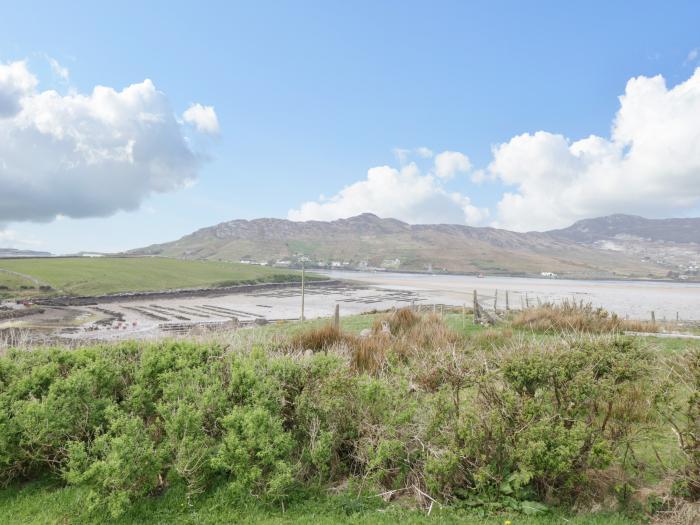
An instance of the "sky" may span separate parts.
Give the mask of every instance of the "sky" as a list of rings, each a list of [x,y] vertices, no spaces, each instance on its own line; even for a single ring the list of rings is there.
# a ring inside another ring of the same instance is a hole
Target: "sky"
[[[572,2],[362,1],[257,1],[245,2],[0,2],[0,246],[65,253],[81,251],[118,251],[176,239],[199,228],[229,220],[274,217],[296,220],[331,220],[369,212],[414,223],[454,223],[529,231],[564,227],[581,218],[629,212],[649,217],[700,216],[700,6],[697,2]]]

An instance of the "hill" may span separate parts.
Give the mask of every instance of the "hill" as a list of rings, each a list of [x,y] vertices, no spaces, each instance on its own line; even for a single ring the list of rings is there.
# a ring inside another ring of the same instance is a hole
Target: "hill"
[[[268,268],[227,262],[178,260],[159,257],[108,257],[100,258],[85,257],[69,258],[0,259],[0,296],[73,295],[100,295],[127,292],[156,291],[189,288],[226,286],[256,282],[280,282],[299,279],[297,272],[275,268]]]
[[[53,255],[48,252],[37,251],[29,250],[23,250],[11,248],[0,248],[0,258],[6,258],[29,257],[49,257]]]
[[[650,241],[664,241],[676,243],[691,243],[700,244],[700,218],[647,219],[643,217],[619,214],[597,218],[580,220],[568,228],[550,231],[550,235],[582,243],[593,243],[597,241],[615,239],[624,236],[631,236]]]
[[[250,260],[261,262],[290,261],[301,255],[311,258],[314,264],[355,268],[378,267],[411,271],[439,271],[533,275],[548,272],[574,277],[662,277],[668,272],[668,268],[613,250],[603,250],[581,244],[562,236],[535,232],[521,233],[492,228],[457,225],[412,225],[393,219],[382,219],[370,213],[328,222],[318,221],[296,222],[280,219],[236,220],[201,229],[176,241],[134,250],[132,254],[159,255],[191,259]]]
[[[617,214],[611,216],[582,220],[567,228],[548,232],[552,237],[605,251],[615,251],[640,260],[653,263],[669,270],[670,276],[696,278],[700,270],[700,218],[647,219],[639,216]]]

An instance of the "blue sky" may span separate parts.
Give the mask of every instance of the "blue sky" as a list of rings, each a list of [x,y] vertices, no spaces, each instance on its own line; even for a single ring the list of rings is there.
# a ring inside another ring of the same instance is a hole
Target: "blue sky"
[[[660,130],[639,121],[639,106],[656,105],[662,113],[669,101],[645,99],[646,83],[627,98],[640,101],[625,118],[636,130],[611,140],[611,129],[630,78],[663,76],[668,89],[692,80],[698,61],[700,6],[697,2],[515,2],[381,1],[359,2],[113,2],[6,2],[0,17],[0,63],[23,61],[38,81],[36,92],[54,89],[61,95],[90,94],[97,84],[119,90],[150,78],[182,125],[182,135],[197,158],[197,167],[165,186],[151,185],[127,202],[70,217],[56,203],[58,219],[0,212],[0,244],[62,253],[80,250],[120,250],[168,240],[226,219],[263,217],[330,218],[365,209],[417,222],[440,220],[527,229],[545,229],[588,215],[621,211],[658,216],[697,214],[700,194],[698,164],[692,155],[668,175],[651,166],[638,194],[610,197],[609,202],[594,206],[581,188],[616,179],[619,187],[630,187],[630,168],[597,160],[594,167],[581,168],[579,150],[560,153],[559,136],[573,143],[594,134],[625,150],[667,130],[670,138],[689,128],[695,137],[700,120],[678,124],[674,115],[655,115],[652,120],[667,123]],[[182,123],[181,114],[195,102],[215,109],[219,133],[199,133]],[[469,161],[444,177],[437,176],[435,156],[445,151],[462,153]],[[531,220],[522,209],[548,207],[544,188],[550,185],[568,205]],[[648,197],[667,175],[684,195],[663,193],[661,205]],[[680,95],[692,116],[699,106],[693,83]],[[432,149],[432,158],[408,153],[402,163],[396,149]],[[13,207],[36,205],[34,196],[17,191]],[[406,207],[385,204],[394,195],[406,195]],[[69,71],[67,80],[51,68],[51,58]],[[636,162],[654,165],[647,148]],[[568,171],[566,154],[574,155],[575,173]],[[377,167],[374,185],[367,182],[368,170]],[[491,148],[509,144],[497,157]],[[106,175],[120,180],[118,168]],[[511,139],[532,133],[516,145]],[[680,145],[681,155],[693,149]],[[505,201],[504,192],[518,198]]]

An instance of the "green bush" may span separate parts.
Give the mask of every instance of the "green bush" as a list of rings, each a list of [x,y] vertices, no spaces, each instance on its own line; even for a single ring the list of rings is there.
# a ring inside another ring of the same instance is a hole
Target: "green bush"
[[[220,484],[235,505],[251,497],[273,504],[289,501],[306,489],[356,485],[375,494],[396,491],[414,494],[428,506],[427,494],[440,501],[489,509],[512,509],[527,513],[544,511],[543,504],[574,504],[589,496],[592,478],[605,469],[615,468],[633,474],[631,447],[638,441],[650,440],[646,430],[658,424],[659,415],[670,411],[688,458],[682,489],[691,494],[698,474],[698,358],[681,368],[696,393],[663,411],[668,384],[659,376],[656,355],[629,340],[612,337],[574,337],[546,342],[509,336],[489,345],[484,336],[471,340],[456,336],[437,317],[415,317],[400,333],[378,339],[390,346],[381,367],[364,373],[341,348],[309,356],[282,354],[288,346],[231,348],[217,344],[174,341],[152,344],[130,343],[72,350],[44,349],[10,352],[0,358],[0,480],[4,483],[48,477],[88,487],[95,507],[117,516],[137,500],[177,486],[188,499]]]

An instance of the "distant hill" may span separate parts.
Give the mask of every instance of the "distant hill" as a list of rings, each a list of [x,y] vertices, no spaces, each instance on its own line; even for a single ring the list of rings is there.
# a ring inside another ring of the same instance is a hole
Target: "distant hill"
[[[700,275],[700,218],[647,219],[643,217],[617,214],[609,216],[579,221],[567,228],[548,232],[552,237],[603,251],[614,251],[645,262],[649,262],[667,269],[667,275],[672,277],[697,279]]]
[[[668,268],[615,250],[602,250],[553,233],[521,233],[492,228],[471,227],[462,225],[412,225],[393,219],[383,219],[367,213],[354,217],[327,222],[321,221],[296,222],[280,219],[236,220],[201,229],[178,240],[130,251],[131,254],[157,255],[193,259],[242,260],[269,263],[293,264],[302,255],[310,258],[312,266],[326,265],[357,269],[376,267],[409,271],[440,271],[527,275],[538,275],[544,271],[574,277],[659,277],[667,275]]]
[[[700,218],[647,219],[639,216],[617,214],[604,217],[582,220],[578,221],[568,228],[550,231],[550,235],[580,243],[593,243],[597,241],[616,239],[622,236],[632,236],[651,241],[667,241],[677,243],[693,243],[700,244]]]
[[[0,258],[30,257],[49,257],[53,255],[48,252],[27,250],[23,250],[10,248],[0,248]]]

